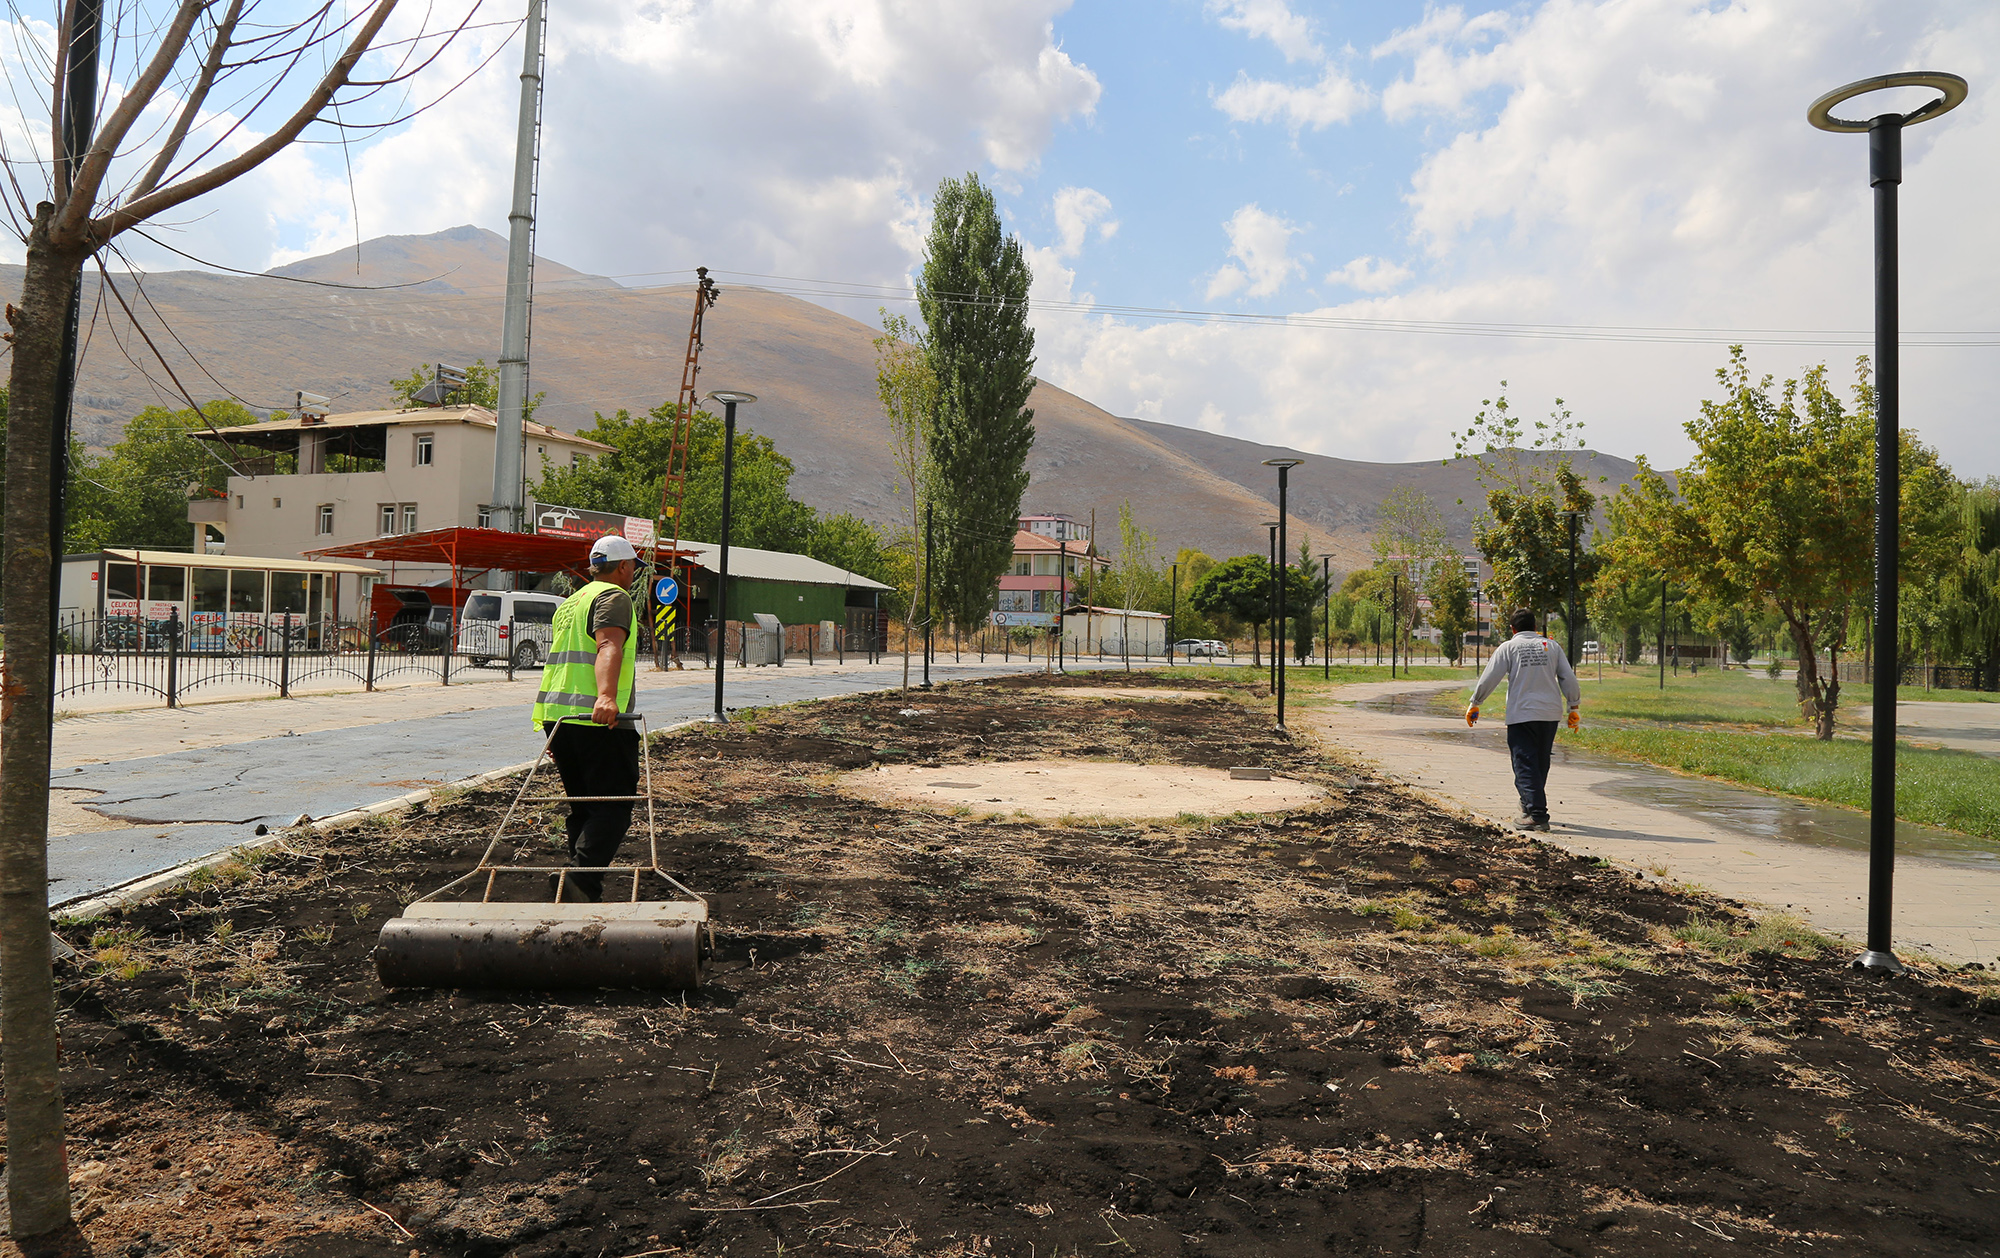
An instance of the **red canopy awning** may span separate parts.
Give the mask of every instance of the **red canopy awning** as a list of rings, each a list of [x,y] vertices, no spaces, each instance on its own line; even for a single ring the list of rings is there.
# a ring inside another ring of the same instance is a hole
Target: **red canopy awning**
[[[585,572],[592,539],[512,532],[488,528],[452,527],[388,536],[303,552],[307,557],[373,560],[378,562],[446,566],[458,571],[495,569],[513,572]],[[691,557],[695,552],[666,550],[665,558]],[[642,556],[658,561],[651,548],[639,548]]]

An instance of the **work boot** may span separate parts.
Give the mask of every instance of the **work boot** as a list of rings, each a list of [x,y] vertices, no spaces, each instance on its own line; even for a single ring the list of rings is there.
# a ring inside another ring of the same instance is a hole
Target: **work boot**
[[[1550,829],[1547,819],[1538,819],[1530,815],[1524,814],[1514,820],[1514,829],[1521,831],[1531,831],[1546,832]]]

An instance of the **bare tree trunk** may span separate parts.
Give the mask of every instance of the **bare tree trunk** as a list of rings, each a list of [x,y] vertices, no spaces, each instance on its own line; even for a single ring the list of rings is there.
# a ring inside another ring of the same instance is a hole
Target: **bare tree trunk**
[[[10,614],[0,681],[0,1063],[6,1099],[7,1192],[11,1235],[30,1253],[29,1242],[71,1229],[53,987],[46,848],[51,705],[51,621],[53,560],[61,539],[50,538],[52,469],[63,452],[54,449],[64,331],[84,255],[60,252],[48,242],[53,205],[39,204],[30,234],[19,306],[7,312],[14,340],[6,458],[5,555],[0,594]]]

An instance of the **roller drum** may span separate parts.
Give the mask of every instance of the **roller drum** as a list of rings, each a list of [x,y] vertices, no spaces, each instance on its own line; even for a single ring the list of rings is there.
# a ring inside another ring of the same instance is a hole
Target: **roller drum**
[[[626,922],[466,921],[396,918],[384,924],[374,953],[380,980],[387,987],[562,989],[612,988],[693,989],[701,982],[701,922]]]

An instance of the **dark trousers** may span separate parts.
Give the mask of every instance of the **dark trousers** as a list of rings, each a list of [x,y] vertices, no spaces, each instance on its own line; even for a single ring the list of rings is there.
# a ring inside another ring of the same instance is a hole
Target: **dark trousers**
[[[1530,721],[1508,724],[1507,738],[1516,786],[1523,814],[1537,821],[1547,821],[1549,816],[1545,787],[1550,768],[1558,721]]]
[[[640,739],[637,730],[605,726],[579,721],[545,723],[544,730],[555,729],[550,749],[567,795],[633,795],[638,792]],[[602,867],[609,866],[628,830],[633,810],[632,802],[571,802],[566,827],[570,865]],[[602,897],[602,874],[577,874],[566,879],[592,900]]]

